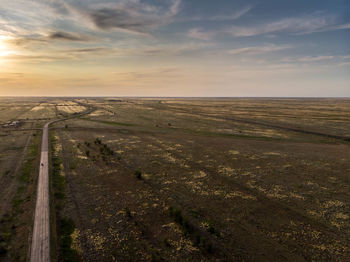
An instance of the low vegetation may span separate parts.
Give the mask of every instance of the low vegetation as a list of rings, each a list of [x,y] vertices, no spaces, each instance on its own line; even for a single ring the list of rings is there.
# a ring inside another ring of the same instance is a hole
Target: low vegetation
[[[53,187],[54,195],[54,213],[55,217],[51,220],[55,221],[56,235],[55,241],[57,242],[58,246],[58,258],[52,258],[55,260],[69,262],[79,261],[79,257],[76,251],[71,247],[72,243],[72,239],[71,235],[75,228],[73,220],[64,216],[62,213],[62,210],[65,204],[65,196],[66,182],[65,178],[62,174],[63,170],[62,171],[63,164],[59,153],[56,149],[58,141],[55,136],[55,133],[51,133],[51,158],[52,170],[51,175]]]
[[[2,123],[28,115],[28,120],[23,119],[21,128],[40,128],[47,120],[38,118],[38,111],[57,108],[56,117],[74,113],[60,111],[62,106],[74,106],[81,102],[97,109],[92,114],[56,123],[53,128],[51,164],[53,234],[58,236],[52,242],[53,261],[186,261],[346,261],[350,254],[350,200],[349,191],[350,150],[346,140],[349,136],[350,99],[177,99],[107,99],[101,98],[77,99],[71,104],[68,99],[39,101],[34,99],[18,106],[0,106],[0,119]],[[24,173],[14,171],[18,158],[24,147],[28,136],[40,142],[41,135],[33,136],[28,132],[0,128],[0,190],[9,204],[0,203],[0,258],[19,260],[27,255],[28,230],[24,218],[33,216],[33,192],[39,159],[34,160],[31,166],[26,162],[28,155],[21,161]],[[12,209],[17,211],[15,219],[12,215]],[[14,105],[20,102],[5,102]]]
[[[135,177],[140,180],[142,179],[142,172],[138,170],[137,169],[134,173]]]
[[[189,219],[183,215],[182,211],[179,209],[173,208],[171,205],[168,210],[170,215],[174,220],[181,228],[183,230],[184,234],[189,236],[195,246],[199,247],[209,253],[213,253],[213,248],[211,243],[210,242],[203,234],[199,229],[195,227],[193,223],[191,223]]]
[[[14,261],[22,261],[26,259],[28,247],[28,239],[31,233],[30,229],[32,224],[32,208],[35,202],[35,195],[36,189],[35,184],[37,175],[36,172],[38,170],[37,166],[39,165],[38,159],[39,153],[39,136],[32,136],[30,144],[27,151],[25,151],[25,157],[23,162],[19,163],[20,167],[15,175],[16,181],[16,191],[13,196],[11,206],[8,212],[3,215],[0,220],[0,260],[7,259]],[[10,172],[6,172],[5,175],[10,175]]]

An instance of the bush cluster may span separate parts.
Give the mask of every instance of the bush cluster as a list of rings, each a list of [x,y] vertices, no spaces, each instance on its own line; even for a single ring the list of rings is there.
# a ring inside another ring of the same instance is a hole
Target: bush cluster
[[[169,214],[177,224],[181,226],[182,231],[191,238],[194,244],[195,245],[199,247],[209,253],[213,253],[213,249],[212,245],[208,239],[203,236],[202,235],[200,231],[183,215],[181,210],[179,209],[174,208],[170,206],[168,210],[169,210]]]

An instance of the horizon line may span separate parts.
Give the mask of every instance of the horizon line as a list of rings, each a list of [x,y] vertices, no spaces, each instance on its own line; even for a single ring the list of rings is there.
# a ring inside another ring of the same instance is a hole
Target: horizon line
[[[329,98],[334,99],[350,99],[350,96],[114,96],[110,95],[102,96],[80,96],[76,95],[70,96],[47,96],[27,95],[0,95],[0,98],[27,98],[25,97],[32,98],[281,98],[288,99],[304,98],[325,99]]]

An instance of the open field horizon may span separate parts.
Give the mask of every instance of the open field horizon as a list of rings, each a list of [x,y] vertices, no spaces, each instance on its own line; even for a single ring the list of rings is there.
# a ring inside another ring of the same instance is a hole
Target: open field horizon
[[[165,99],[169,98],[182,99],[180,98],[187,99],[224,99],[338,99],[340,100],[345,99],[349,99],[350,97],[344,96],[319,96],[321,97],[315,96],[118,96],[114,95],[100,96],[78,96],[80,95],[74,96],[31,96],[25,95],[27,96],[0,96],[0,98],[153,98],[157,99],[161,98]]]

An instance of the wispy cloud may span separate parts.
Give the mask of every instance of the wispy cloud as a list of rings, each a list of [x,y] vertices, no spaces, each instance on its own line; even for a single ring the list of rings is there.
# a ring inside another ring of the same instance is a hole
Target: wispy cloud
[[[64,32],[62,31],[56,31],[58,32],[53,32],[49,34],[48,38],[54,40],[72,41],[89,41],[90,39],[88,36],[75,33]]]
[[[88,19],[89,21],[93,23],[95,27],[104,30],[109,30],[113,29],[127,32],[147,34],[150,31],[163,25],[170,23],[175,16],[176,16],[180,9],[181,0],[170,0],[169,3],[168,8],[164,9],[157,6],[156,5],[146,4],[138,0],[128,1],[124,0],[116,3],[104,3],[92,5],[72,5],[69,7],[72,11],[77,13]]]
[[[307,56],[305,57],[299,58],[298,61],[303,62],[316,62],[321,61],[330,60],[335,58],[335,56]]]
[[[37,63],[46,62],[65,61],[78,60],[82,60],[92,58],[104,57],[109,56],[109,57],[118,56],[128,55],[129,51],[122,50],[122,49],[103,47],[93,47],[89,48],[85,48],[65,49],[53,49],[40,52],[32,52],[16,53],[6,56],[6,60],[10,60],[22,62]]]
[[[349,66],[350,68],[350,62],[342,62],[337,65],[340,67],[348,67]]]
[[[229,50],[228,53],[232,55],[238,55],[245,54],[252,55],[266,53],[279,51],[289,49],[293,47],[294,46],[288,45],[279,45],[281,46],[275,45],[266,45],[264,46],[254,46],[241,48],[233,49]]]
[[[212,31],[206,31],[199,28],[193,28],[188,31],[187,36],[194,39],[205,40],[207,41],[213,38],[217,33],[218,32]]]
[[[72,33],[61,31],[57,31],[55,32],[29,35],[17,36],[9,37],[6,41],[8,44],[17,48],[24,48],[28,47],[32,45],[36,46],[51,43],[56,41],[75,42],[90,42],[94,39],[93,38],[89,36],[84,34]]]
[[[180,76],[179,72],[180,72],[178,68],[154,68],[156,69],[143,70],[139,71],[125,72],[118,72],[114,74],[119,82],[127,81],[125,82],[136,81],[155,81],[159,80],[159,75],[163,78],[169,79],[170,78],[174,79],[179,77]]]
[[[242,37],[254,36],[258,35],[267,34],[281,33],[300,34],[308,34],[321,31],[329,31],[343,29],[347,28],[342,25],[337,24],[337,19],[334,15],[314,14],[309,16],[290,18],[286,18],[276,21],[256,26],[245,27],[235,26],[226,29],[225,32],[233,36]]]
[[[25,47],[31,44],[37,44],[35,45],[41,44],[45,44],[49,41],[48,40],[46,37],[39,35],[35,35],[31,36],[24,36],[12,37],[6,41],[11,45],[17,47]]]
[[[19,61],[23,62],[24,61],[32,63],[36,63],[54,61],[61,60],[65,60],[71,58],[64,54],[51,54],[53,55],[47,54],[14,54],[6,57],[6,60],[10,60]]]
[[[247,6],[233,13],[229,14],[215,15],[206,19],[203,18],[203,20],[216,21],[234,20],[236,20],[240,18],[249,12],[252,8],[252,6]]]
[[[300,17],[286,18],[271,22],[248,26],[233,26],[229,27],[225,26],[224,28],[217,30],[206,30],[199,28],[194,28],[189,31],[188,36],[198,39],[207,40],[222,35],[228,35],[236,37],[248,37],[269,34],[277,34],[281,33],[297,35],[305,34],[309,34],[317,32],[332,31],[337,30],[348,29],[350,28],[350,24],[340,24],[336,16],[332,15],[326,15],[322,13],[318,13]]]
[[[350,59],[350,56],[348,55],[314,55],[316,56],[311,56],[293,57],[289,57],[282,59],[283,62],[294,63],[302,64],[303,63],[307,64],[310,63],[316,63],[321,62],[324,64],[329,65],[335,63],[339,63],[348,62],[345,60]]]
[[[138,57],[136,58],[157,56],[158,57],[177,57],[183,55],[189,55],[194,56],[199,52],[201,52],[211,45],[195,43],[188,43],[190,44],[176,45],[160,45],[152,47],[148,46],[133,48],[127,48],[109,47],[101,45],[100,46],[90,47],[72,48],[52,47],[48,49],[37,51],[24,50],[20,52],[13,53],[6,55],[5,59],[9,61],[11,60],[16,62],[35,63],[47,62],[64,61],[83,61],[91,59],[101,59],[121,57]]]
[[[183,18],[178,18],[177,17],[176,22],[182,22],[201,21],[227,21],[236,20],[242,17],[248,13],[252,8],[252,6],[247,6],[243,8],[231,13],[221,14],[215,15],[199,16],[195,16]]]

